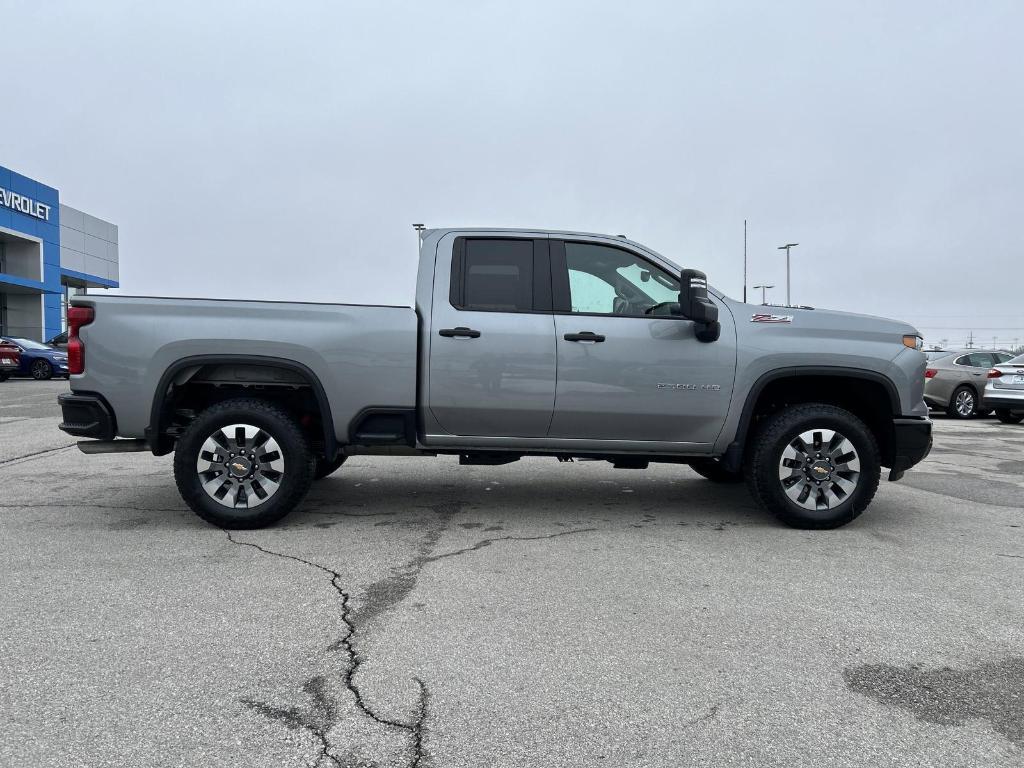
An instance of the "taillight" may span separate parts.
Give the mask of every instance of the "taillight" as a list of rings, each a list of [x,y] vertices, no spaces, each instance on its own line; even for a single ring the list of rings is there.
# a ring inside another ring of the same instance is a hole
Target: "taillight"
[[[925,378],[928,379],[934,378],[937,374],[937,369],[926,369],[925,374]]]
[[[70,306],[67,311],[68,331],[68,345],[67,349],[69,374],[80,374],[84,372],[84,345],[78,335],[79,329],[95,320],[93,307],[77,306]]]
[[[993,368],[988,371],[987,378],[992,379],[1001,377],[1004,374],[1000,370]]]

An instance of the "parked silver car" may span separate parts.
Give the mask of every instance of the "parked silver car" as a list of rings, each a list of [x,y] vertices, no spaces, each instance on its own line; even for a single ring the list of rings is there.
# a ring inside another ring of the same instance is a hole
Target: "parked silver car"
[[[928,358],[924,396],[925,402],[931,407],[945,410],[953,418],[968,419],[980,415],[988,415],[991,411],[982,402],[988,370],[1011,359],[1013,355],[1009,352],[962,349],[960,350],[934,351],[925,352]]]
[[[1017,424],[1024,420],[1024,354],[993,366],[987,375],[987,383],[984,391],[983,402],[984,407],[994,409],[997,418],[1002,422],[1008,424]]]

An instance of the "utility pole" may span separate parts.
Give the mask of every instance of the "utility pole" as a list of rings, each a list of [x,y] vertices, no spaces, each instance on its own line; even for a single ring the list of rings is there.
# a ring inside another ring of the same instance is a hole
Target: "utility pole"
[[[775,287],[774,285],[758,285],[753,288],[762,290],[762,305],[767,305],[766,294],[766,290]]]
[[[969,338],[966,345],[968,349],[973,349],[973,331],[969,331]]]
[[[747,304],[747,267],[748,263],[747,258],[747,220],[744,218],[744,239],[743,262],[743,302]]]
[[[790,259],[790,249],[799,245],[798,243],[788,243],[778,247],[778,250],[786,250],[786,277],[787,281],[786,286],[786,306],[792,306],[791,298]]]

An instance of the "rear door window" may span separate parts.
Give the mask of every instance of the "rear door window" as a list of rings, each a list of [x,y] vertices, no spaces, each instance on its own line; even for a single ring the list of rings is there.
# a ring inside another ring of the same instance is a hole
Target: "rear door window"
[[[459,238],[453,257],[451,303],[458,309],[475,311],[527,312],[543,309],[543,296],[538,303],[535,289],[538,284],[550,279],[540,273],[543,268],[533,239]]]

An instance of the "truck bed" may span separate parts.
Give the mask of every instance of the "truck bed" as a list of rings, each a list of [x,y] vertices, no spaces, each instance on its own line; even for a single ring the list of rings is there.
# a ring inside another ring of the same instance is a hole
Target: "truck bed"
[[[144,438],[156,394],[166,371],[186,360],[202,361],[204,357],[270,358],[294,363],[314,373],[330,400],[336,435],[345,435],[354,416],[367,406],[413,408],[416,403],[417,317],[412,307],[263,301],[89,295],[74,297],[73,304],[94,306],[96,318],[79,333],[85,345],[85,373],[71,378],[72,391],[102,393],[116,415],[118,436]]]

